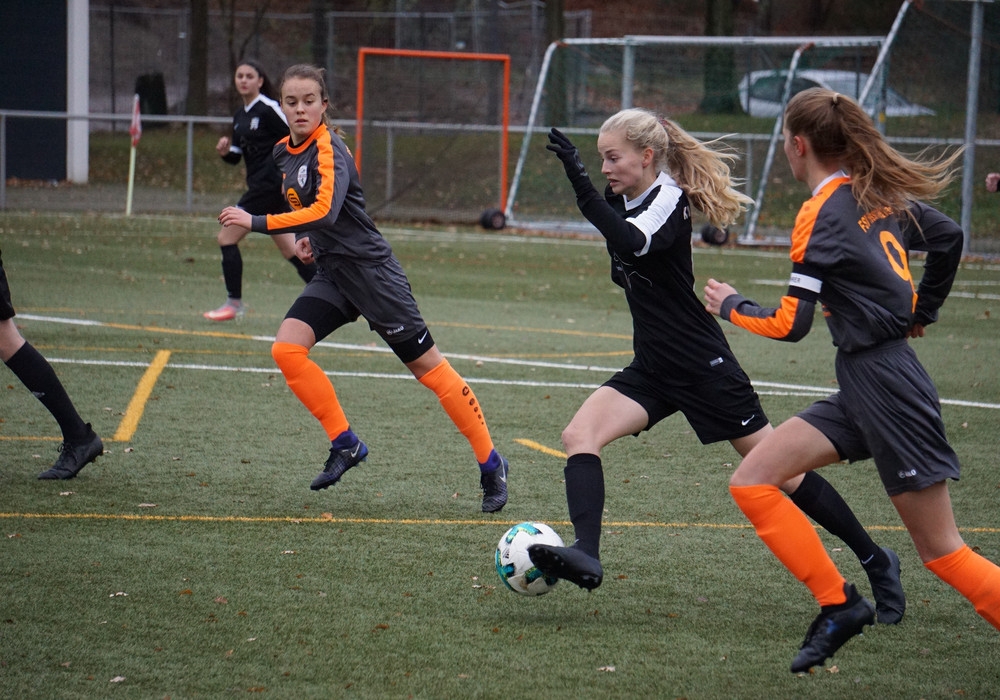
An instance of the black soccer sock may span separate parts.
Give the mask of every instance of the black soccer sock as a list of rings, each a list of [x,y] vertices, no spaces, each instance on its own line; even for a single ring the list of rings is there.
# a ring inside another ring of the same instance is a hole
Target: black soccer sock
[[[303,281],[307,283],[311,280],[316,270],[315,262],[307,264],[301,261],[296,255],[287,259],[296,269],[297,272]]]
[[[241,253],[237,244],[232,244],[220,246],[222,257],[222,269],[228,297],[235,300],[240,300],[242,293],[242,285],[243,263]]]
[[[884,568],[889,565],[888,557],[874,541],[857,519],[853,512],[833,486],[815,471],[810,471],[805,474],[802,482],[796,491],[790,495],[791,500],[806,514],[830,533],[844,541],[855,554],[865,568]]]
[[[89,428],[81,418],[49,362],[29,343],[26,343],[5,363],[36,398],[41,402],[57,421],[65,441],[72,442],[79,441],[88,436]]]
[[[599,559],[600,542],[603,512],[605,500],[605,487],[601,460],[599,456],[591,454],[577,454],[569,457],[564,471],[567,502],[570,518],[574,527],[577,547],[588,554]]]

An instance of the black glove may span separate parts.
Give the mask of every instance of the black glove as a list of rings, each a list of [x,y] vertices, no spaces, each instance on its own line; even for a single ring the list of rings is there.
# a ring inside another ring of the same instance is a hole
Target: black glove
[[[548,136],[550,144],[545,147],[556,154],[562,162],[567,175],[578,197],[588,194],[594,189],[580,155],[578,148],[562,133],[557,128],[552,128]]]

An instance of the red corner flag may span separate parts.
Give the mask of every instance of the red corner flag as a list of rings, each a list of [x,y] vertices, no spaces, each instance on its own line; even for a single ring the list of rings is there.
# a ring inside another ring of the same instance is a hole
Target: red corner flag
[[[131,140],[132,147],[136,147],[140,139],[142,133],[142,129],[140,115],[140,98],[138,94],[134,95],[132,118],[129,128],[129,133],[131,136],[132,142]]]

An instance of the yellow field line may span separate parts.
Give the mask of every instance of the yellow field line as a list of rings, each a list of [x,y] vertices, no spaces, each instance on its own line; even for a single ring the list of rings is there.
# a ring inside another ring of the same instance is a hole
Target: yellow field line
[[[565,459],[567,458],[567,453],[553,449],[532,440],[520,438],[513,440],[517,443],[548,455]]]
[[[170,351],[162,350],[157,352],[152,362],[142,377],[119,425],[112,439],[116,441],[129,441],[134,434],[147,402],[155,384],[170,358]]]
[[[160,522],[248,523],[253,524],[281,523],[296,524],[381,525],[442,526],[511,526],[523,520],[466,519],[356,518],[345,518],[326,515],[317,517],[266,516],[157,515],[153,514],[53,513],[34,513],[0,512],[0,519],[71,520],[94,520]],[[751,529],[749,523],[697,523],[642,521],[609,521],[604,523],[604,528],[703,529]],[[960,532],[995,534],[1000,533],[1000,528],[992,527],[959,527]],[[873,525],[866,529],[881,531],[906,531],[902,525]],[[569,521],[546,521],[551,525],[570,526]]]

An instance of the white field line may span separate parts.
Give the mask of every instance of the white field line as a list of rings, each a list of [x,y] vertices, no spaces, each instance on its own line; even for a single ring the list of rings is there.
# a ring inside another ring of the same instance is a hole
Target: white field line
[[[609,375],[622,368],[582,364],[565,364],[552,362],[452,353],[447,353],[448,359],[459,359],[486,364],[498,364],[599,373]],[[785,396],[821,397],[834,393],[832,388],[773,382],[753,381],[754,386],[760,395]],[[513,386],[556,388],[596,388],[601,382],[568,382],[498,379],[463,375],[470,384],[489,384]],[[275,374],[280,371],[275,367],[245,367],[171,362],[167,367],[174,369]],[[56,363],[101,366],[136,367],[147,368],[149,363],[111,360],[87,360],[48,357],[49,362]],[[340,377],[412,380],[414,376],[408,372],[394,373],[339,371],[326,371],[327,376]],[[17,314],[20,319],[96,327],[117,325],[94,320],[61,318],[28,314]],[[324,341],[316,344],[321,347],[368,353],[392,353],[388,347],[339,343]],[[994,403],[941,398],[941,404],[995,410],[1000,410],[1000,404]],[[274,336],[254,335],[245,339],[270,343],[274,342]]]

